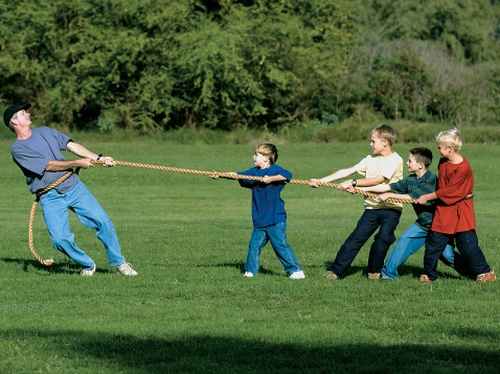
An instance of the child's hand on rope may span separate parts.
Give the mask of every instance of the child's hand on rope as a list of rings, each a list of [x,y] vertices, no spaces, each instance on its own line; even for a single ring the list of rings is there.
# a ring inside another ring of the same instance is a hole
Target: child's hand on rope
[[[355,187],[351,185],[350,185],[344,190],[347,192],[352,194],[356,194],[357,192]]]
[[[209,178],[214,179],[212,180],[217,180],[220,176],[218,172],[214,170],[212,170],[212,172],[209,176]]]
[[[415,204],[419,204],[424,205],[428,202],[426,195],[421,195],[415,202]]]
[[[316,179],[310,179],[308,183],[309,186],[315,188],[321,187],[318,184],[318,180]]]
[[[269,184],[274,181],[273,180],[272,178],[268,176],[264,176],[261,181],[265,184]]]
[[[352,186],[350,181],[349,180],[345,180],[347,181],[344,181],[338,185],[338,189],[342,191],[351,192],[349,193],[354,193],[353,186]],[[349,191],[349,189],[350,187],[353,192]]]
[[[377,196],[377,200],[383,202],[385,202],[389,197],[390,196],[386,193],[382,193]]]

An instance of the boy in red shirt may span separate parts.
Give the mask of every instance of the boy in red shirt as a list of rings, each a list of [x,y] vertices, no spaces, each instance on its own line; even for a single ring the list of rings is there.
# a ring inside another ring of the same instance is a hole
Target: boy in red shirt
[[[493,269],[489,266],[481,249],[478,244],[473,199],[467,197],[472,194],[474,185],[474,176],[469,162],[459,153],[463,143],[463,137],[457,128],[451,130],[440,132],[436,138],[439,152],[441,156],[438,167],[438,179],[436,191],[422,196],[415,202],[422,205],[431,200],[437,200],[435,213],[427,239],[424,260],[424,271],[419,280],[424,283],[430,283],[437,278],[437,263],[443,251],[448,243],[453,239],[460,254],[455,256],[455,267],[462,267],[461,273],[467,273],[481,283],[496,280],[496,276]]]

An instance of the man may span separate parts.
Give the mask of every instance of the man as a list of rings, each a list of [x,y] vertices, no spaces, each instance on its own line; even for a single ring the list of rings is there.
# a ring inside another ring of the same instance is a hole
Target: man
[[[74,241],[74,234],[70,231],[68,215],[68,210],[72,210],[84,225],[95,230],[97,238],[104,244],[110,265],[116,268],[119,273],[129,276],[134,276],[138,274],[123,257],[114,227],[110,219],[94,197],[79,179],[77,174],[73,173],[70,177],[40,196],[39,200],[42,207],[44,217],[54,248],[64,253],[83,268],[80,274],[84,276],[92,276],[96,269],[96,264],[85,252],[78,247]],[[93,160],[102,160],[107,168],[115,165],[112,157],[103,157],[91,151],[82,145],[74,142],[67,136],[54,129],[47,127],[32,129],[30,115],[27,111],[31,106],[29,103],[24,105],[13,105],[6,109],[3,115],[5,125],[18,136],[11,147],[11,153],[14,161],[21,169],[25,175],[28,188],[32,194],[36,194],[55,182],[73,168],[89,168],[93,166]],[[75,160],[67,161],[60,151],[70,151],[80,158]]]

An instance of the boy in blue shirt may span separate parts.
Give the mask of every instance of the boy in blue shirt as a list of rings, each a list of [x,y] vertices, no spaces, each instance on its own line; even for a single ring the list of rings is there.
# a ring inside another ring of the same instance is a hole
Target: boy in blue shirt
[[[275,164],[278,158],[278,152],[276,146],[270,143],[261,143],[255,147],[253,159],[255,167],[237,174],[258,177],[262,177],[261,181],[242,179],[238,179],[240,186],[252,189],[252,209],[253,231],[249,242],[247,259],[245,265],[244,277],[253,277],[258,274],[260,253],[264,246],[270,241],[276,255],[283,266],[290,279],[301,279],[305,278],[304,272],[299,265],[292,249],[286,240],[286,222],[287,216],[283,200],[280,195],[287,182],[291,180],[292,176],[290,172]],[[214,171],[210,177],[217,180],[220,175]]]

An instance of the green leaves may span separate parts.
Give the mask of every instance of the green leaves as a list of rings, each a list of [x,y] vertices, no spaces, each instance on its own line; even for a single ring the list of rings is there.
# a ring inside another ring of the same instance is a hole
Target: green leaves
[[[500,57],[500,48],[495,42],[493,33],[498,24],[498,17],[493,17],[494,8],[490,0],[417,0],[409,2],[404,0],[372,0],[358,3],[360,12],[365,13],[360,18],[365,26],[376,35],[381,36],[388,40],[423,40],[439,42],[456,58],[474,63],[488,60],[492,61]]]
[[[109,132],[122,128],[142,133],[155,133],[173,128],[244,129],[277,129],[283,125],[321,121],[322,113],[331,113],[340,120],[366,112],[375,112],[386,118],[404,118],[414,120],[440,120],[457,124],[467,121],[475,123],[498,121],[496,65],[500,57],[500,45],[494,41],[498,33],[498,4],[485,0],[418,0],[410,2],[400,0],[338,1],[310,0],[74,0],[40,0],[36,2],[5,0],[0,4],[2,19],[0,27],[0,104],[31,101],[37,124]]]
[[[25,1],[1,5],[3,14],[7,14],[7,22],[1,26],[0,56],[2,101],[6,103],[32,101],[37,111],[37,123],[110,131],[118,127],[150,132],[177,127],[230,129],[241,127],[275,127],[284,120],[295,121],[308,117],[320,100],[316,99],[325,81],[341,70],[354,37],[344,4],[325,4],[321,0],[284,2],[264,1],[160,1],[82,0],[71,2],[57,1],[35,4]]]

